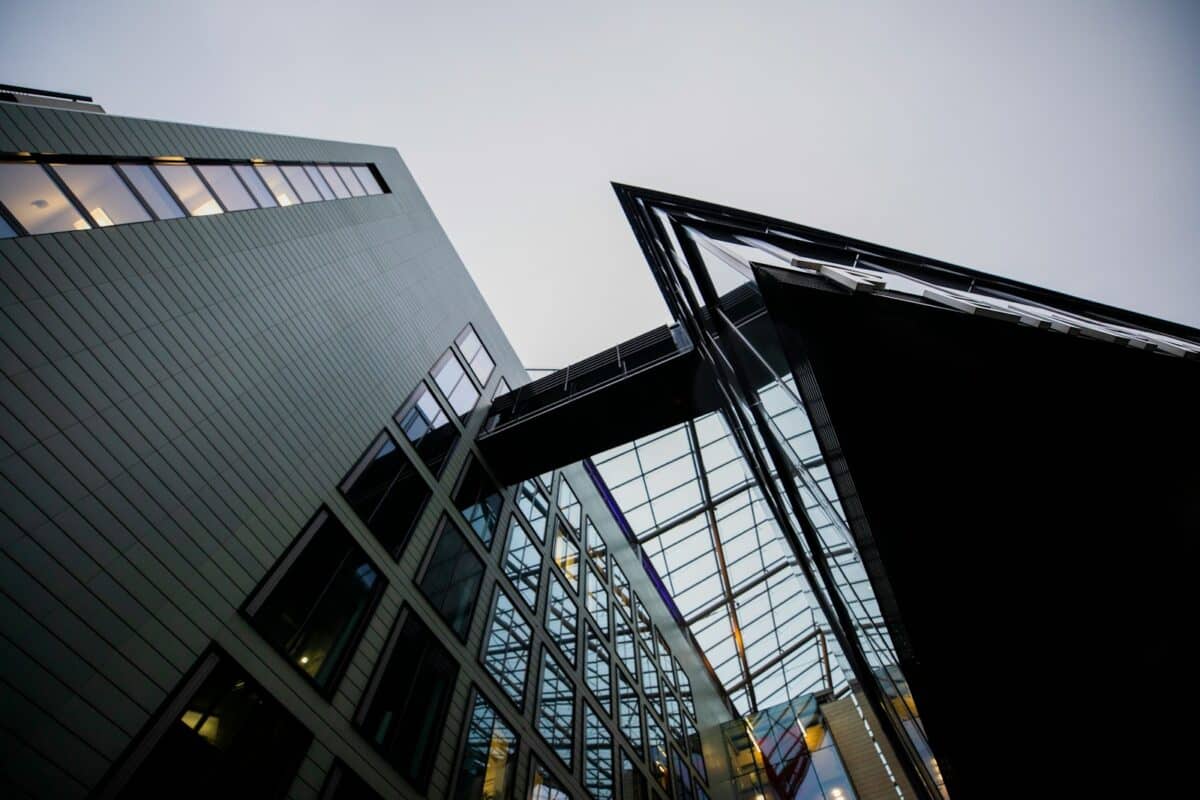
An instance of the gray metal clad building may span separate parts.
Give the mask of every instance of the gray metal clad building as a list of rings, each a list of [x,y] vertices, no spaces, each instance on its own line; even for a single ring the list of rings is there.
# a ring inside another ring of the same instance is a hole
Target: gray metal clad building
[[[13,91],[0,95],[0,319],[3,325],[2,453],[3,505],[0,574],[2,793],[4,797],[198,796],[214,789],[298,798],[382,796],[519,796],[632,797],[668,796],[653,780],[668,769],[681,796],[725,796],[731,790],[719,725],[732,716],[725,696],[644,567],[589,473],[579,464],[500,489],[473,441],[494,395],[527,382],[524,369],[395,149],[110,116],[83,101]]]

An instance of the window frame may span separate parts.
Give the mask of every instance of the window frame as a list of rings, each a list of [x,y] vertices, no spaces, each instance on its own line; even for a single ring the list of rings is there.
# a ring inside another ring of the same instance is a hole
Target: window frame
[[[434,531],[422,557],[412,582],[418,592],[447,630],[454,634],[464,646],[468,641],[480,598],[485,588],[485,583],[488,576],[487,559],[479,553],[472,543],[473,534],[467,534],[448,513],[443,513],[435,526]],[[466,542],[466,549],[479,563],[479,582],[467,616],[464,632],[459,633],[442,613],[440,606],[427,592],[424,583],[435,552],[451,528]]]
[[[496,583],[494,589],[477,657],[477,662],[496,690],[511,703],[522,717],[530,706],[529,699],[530,679],[535,665],[534,654],[538,638],[536,621],[532,622],[521,610],[520,604],[513,601],[510,595],[501,584]],[[525,676],[522,683],[521,698],[519,703],[510,696],[493,674],[485,659],[488,638],[497,612],[500,598],[502,594],[515,609],[517,614],[528,627],[530,632]]]
[[[367,531],[381,548],[391,556],[394,562],[399,562],[423,516],[429,508],[434,495],[433,488],[416,467],[414,459],[409,456],[395,436],[385,427],[361,453],[359,457],[338,483],[337,488],[340,496],[354,514],[358,521]],[[395,447],[405,458],[425,487],[426,495],[414,514],[408,529],[397,544],[391,548],[372,530],[368,521],[363,519],[351,503],[346,494],[347,484],[353,479],[361,478],[362,473],[373,459],[373,453],[377,452],[384,440],[390,438]]]
[[[517,800],[520,759],[523,741],[517,726],[513,725],[497,703],[484,692],[478,682],[471,681],[468,685],[466,709],[454,752],[452,764],[451,779],[448,789],[447,798],[455,798],[461,788],[460,783],[462,776],[462,763],[466,753],[466,746],[470,732],[471,721],[477,700],[481,698],[490,705],[497,716],[513,733],[514,744],[511,751],[511,758],[507,767],[509,778],[503,800]]]

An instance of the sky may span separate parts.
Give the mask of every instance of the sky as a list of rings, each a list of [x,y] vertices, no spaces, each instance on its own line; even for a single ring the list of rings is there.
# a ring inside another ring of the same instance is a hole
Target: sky
[[[669,320],[668,314],[612,193],[611,181],[645,186],[783,218],[1200,327],[1200,5],[1194,2],[804,3],[513,2],[507,3],[136,1],[77,2],[0,0],[0,82],[92,95],[109,113],[396,146],[527,367],[561,367]]]

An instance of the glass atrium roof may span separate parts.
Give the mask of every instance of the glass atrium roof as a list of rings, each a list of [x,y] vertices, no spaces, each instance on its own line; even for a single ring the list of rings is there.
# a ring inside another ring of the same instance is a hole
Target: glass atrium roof
[[[772,516],[720,412],[713,412],[593,456],[593,460],[643,547],[666,584],[692,632],[740,712],[768,706],[826,688],[842,688],[847,680],[813,594]],[[831,560],[841,570],[839,583],[860,599],[860,613],[883,625],[851,540],[808,418],[789,378],[761,390],[763,405],[807,473],[814,491],[801,490]]]

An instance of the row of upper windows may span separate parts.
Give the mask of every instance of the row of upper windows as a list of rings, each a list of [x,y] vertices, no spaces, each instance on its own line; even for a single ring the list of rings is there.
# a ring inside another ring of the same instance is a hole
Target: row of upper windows
[[[518,508],[527,512],[539,543],[534,545],[515,511],[501,569],[507,577],[519,536],[525,539],[524,569],[531,575],[512,581],[536,617],[546,519],[555,520],[549,597],[544,614],[546,632],[561,656],[543,648],[534,727],[568,769],[574,770],[575,708],[583,713],[582,768],[584,784],[596,800],[614,797],[615,754],[628,787],[650,775],[669,794],[673,777],[679,798],[705,797],[699,781],[684,766],[689,758],[698,775],[705,775],[688,683],[615,560],[610,567],[618,603],[609,603],[607,550],[565,477],[558,482],[558,513],[551,509],[546,488],[531,480],[520,485]],[[321,510],[242,609],[254,627],[327,698],[332,696],[388,582],[380,569],[330,510]],[[356,726],[412,785],[426,788],[459,665],[413,607],[405,605],[355,719]],[[477,459],[470,458],[451,496],[465,526],[444,514],[415,579],[420,592],[453,633],[465,643],[485,571],[485,561],[462,531],[469,526],[486,552],[492,550],[505,498]],[[392,556],[398,558],[431,494],[429,485],[386,431],[340,486],[349,505]],[[522,710],[534,639],[531,627],[499,585],[478,659],[503,692]],[[462,435],[424,381],[395,416],[413,450],[436,478]],[[431,372],[433,383],[458,416],[469,415],[495,365],[470,326]],[[461,753],[457,797],[481,797],[474,789],[480,762],[471,738],[483,728],[511,743],[497,773],[509,782],[517,757],[516,736],[497,710],[479,693]],[[576,693],[572,672],[557,665],[560,656],[576,665],[577,636],[584,634],[584,673],[591,701]],[[623,609],[614,618],[623,661],[615,663],[603,639],[610,636],[609,607]],[[614,748],[613,735],[590,703],[617,722],[627,744]],[[446,369],[462,355],[478,385],[461,369]],[[591,563],[579,563],[579,527]],[[630,754],[630,747],[650,768],[639,772]],[[591,623],[579,624],[579,605],[586,607]],[[678,685],[688,717],[670,687]],[[640,674],[645,700],[635,690]],[[203,724],[189,726],[204,737]],[[669,747],[667,729],[679,750]]]
[[[0,238],[41,234],[281,206],[387,193],[387,189],[369,164],[285,164],[258,162],[110,161],[20,160],[0,160]]]

